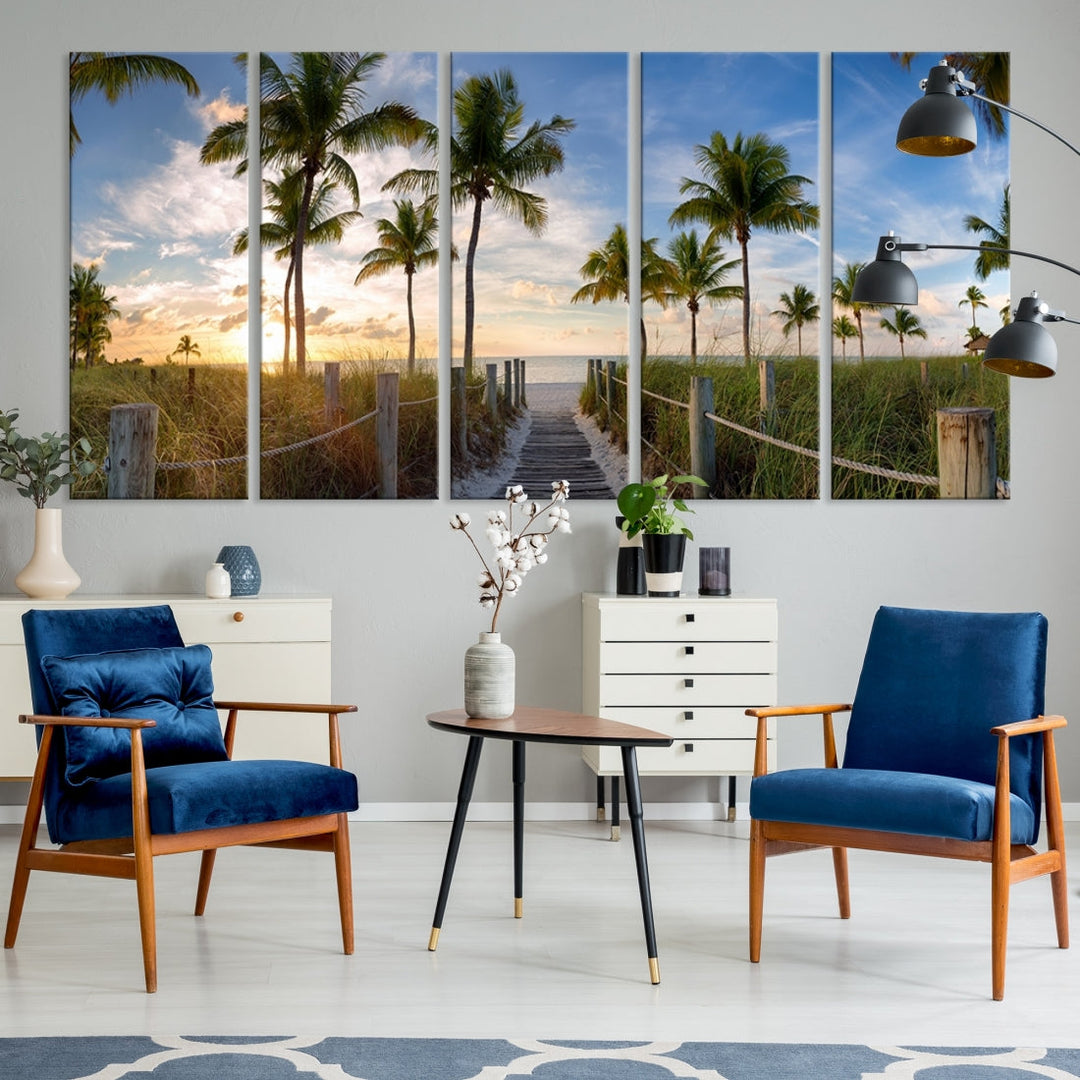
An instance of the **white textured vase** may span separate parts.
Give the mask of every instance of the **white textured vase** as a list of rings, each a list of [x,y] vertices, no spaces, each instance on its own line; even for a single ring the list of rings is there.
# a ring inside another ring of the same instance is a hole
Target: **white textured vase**
[[[15,586],[25,594],[36,599],[62,599],[77,589],[81,582],[81,578],[65,559],[62,548],[62,510],[58,508],[41,508],[35,510],[35,544],[33,554],[29,562],[15,577]]]
[[[215,562],[205,574],[205,595],[209,598],[219,599],[231,597],[231,577],[222,562]]]
[[[512,649],[501,642],[501,635],[497,632],[480,632],[479,642],[466,649],[464,661],[464,701],[466,714],[470,717],[482,717],[492,719],[503,719],[513,714],[515,699],[515,657]]]

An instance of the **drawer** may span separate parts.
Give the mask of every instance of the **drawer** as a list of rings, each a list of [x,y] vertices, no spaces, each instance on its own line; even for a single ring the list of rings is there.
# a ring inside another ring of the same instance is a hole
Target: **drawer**
[[[662,732],[675,738],[754,739],[756,735],[757,718],[746,716],[744,707],[713,707],[686,709],[671,707],[615,707],[602,709],[602,714],[606,718]],[[775,719],[769,719],[768,736],[773,737],[775,729]]]
[[[775,641],[777,637],[777,610],[774,602],[692,598],[675,598],[660,601],[656,598],[622,598],[614,601],[605,598],[600,607],[600,638],[604,641]]]
[[[318,641],[330,641],[331,607],[329,602],[293,602],[261,599],[257,597],[237,597],[222,601],[200,600],[172,602],[172,609],[185,643],[204,643]]]
[[[689,642],[663,641],[603,641],[600,646],[600,671],[605,674],[618,673],[632,674],[658,672],[679,674],[736,673],[774,674],[777,670],[777,647],[774,641],[735,642],[695,641]]]
[[[599,682],[599,707],[606,715],[609,708],[629,706],[665,706],[680,709],[693,709],[714,706],[739,706],[743,708],[771,704],[777,700],[777,676],[770,674],[704,675],[685,676],[666,674],[632,675],[601,675]]]
[[[753,774],[755,743],[753,739],[715,739],[711,740],[679,741],[668,747],[637,748],[639,775],[716,775]],[[584,747],[583,757],[590,768],[603,775],[622,775],[621,753],[619,747]],[[768,748],[768,768],[775,769],[775,743],[770,741]]]

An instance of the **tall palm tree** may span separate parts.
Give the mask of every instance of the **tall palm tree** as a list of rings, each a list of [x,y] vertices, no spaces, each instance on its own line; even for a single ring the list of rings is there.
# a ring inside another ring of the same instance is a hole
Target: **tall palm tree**
[[[264,208],[272,218],[260,224],[260,242],[262,247],[274,249],[275,261],[288,260],[283,296],[284,341],[282,367],[283,374],[289,374],[292,316],[290,298],[295,265],[296,238],[301,208],[302,187],[294,174],[279,181],[264,180],[264,187],[268,200]],[[337,244],[343,240],[346,228],[362,216],[359,211],[351,210],[333,213],[333,194],[338,185],[323,178],[315,188],[308,211],[306,246]],[[232,252],[238,255],[248,251],[249,235],[246,227],[238,233]]]
[[[588,282],[571,295],[571,303],[588,302],[594,303],[622,301],[630,303],[630,272],[629,243],[625,225],[616,223],[610,235],[600,247],[591,251],[578,273]],[[641,301],[652,300],[664,307],[668,302],[672,277],[672,266],[656,250],[657,238],[642,239],[641,250]],[[647,356],[647,336],[643,316],[640,321],[640,342],[642,363]]]
[[[353,211],[359,209],[359,183],[353,168],[345,156],[414,142],[424,134],[424,126],[412,108],[397,102],[386,102],[365,111],[366,85],[385,58],[385,53],[327,52],[294,52],[286,71],[269,55],[260,55],[260,153],[263,166],[279,168],[301,187],[300,206],[293,246],[293,281],[297,374],[306,373],[306,329],[303,256],[308,234],[308,221],[317,179],[321,174],[345,190],[351,198]],[[240,159],[236,174],[247,172],[246,111],[244,118],[219,125],[207,137],[199,158],[204,164]]]
[[[178,62],[156,55],[95,52],[70,52],[69,57],[69,97],[70,157],[74,155],[81,140],[71,107],[93,90],[101,92],[110,104],[115,104],[121,97],[154,82],[179,85],[191,96],[197,96],[200,92],[197,82],[188,70]]]
[[[189,361],[192,355],[201,356],[201,352],[198,344],[193,342],[189,334],[183,334],[173,352],[173,354],[182,354],[186,362]]]
[[[393,220],[383,218],[375,222],[381,245],[369,251],[361,258],[362,266],[354,281],[355,286],[373,277],[400,269],[407,278],[406,300],[409,332],[408,371],[412,373],[415,367],[416,332],[413,305],[413,277],[422,268],[437,265],[439,260],[438,239],[438,223],[435,208],[429,201],[417,208],[411,200],[394,200],[395,216]],[[452,248],[451,259],[457,259],[457,251]]]
[[[820,317],[820,310],[815,294],[807,287],[797,283],[790,293],[784,292],[780,294],[780,308],[773,311],[772,315],[783,319],[782,328],[785,338],[789,337],[792,327],[797,330],[798,355],[801,359],[803,354],[801,333],[803,325],[818,321]]]
[[[525,109],[513,74],[505,68],[494,73],[469,76],[454,92],[452,101],[453,123],[450,152],[451,204],[455,210],[471,206],[472,216],[465,265],[465,317],[463,355],[466,374],[471,374],[474,350],[475,302],[474,272],[484,204],[490,200],[494,209],[524,225],[532,235],[542,235],[547,223],[547,200],[524,187],[561,170],[565,161],[560,139],[575,128],[575,121],[555,114],[545,124],[537,120],[523,129]],[[398,192],[421,191],[429,200],[437,198],[437,169],[409,169],[395,175],[383,187]],[[428,134],[429,148],[435,136],[433,129]]]
[[[770,141],[763,132],[745,137],[740,131],[730,143],[721,132],[715,131],[708,144],[695,146],[695,161],[702,175],[701,179],[682,178],[679,193],[690,196],[672,211],[668,222],[674,226],[699,222],[709,227],[711,235],[736,240],[740,248],[743,282],[743,349],[746,362],[750,363],[750,293],[748,246],[754,228],[779,233],[798,233],[818,226],[820,208],[804,199],[804,186],[813,183],[809,178],[789,172],[790,154],[782,144]]]
[[[112,337],[107,323],[120,317],[116,295],[108,295],[105,285],[97,277],[99,268],[95,265],[85,266],[76,262],[72,268],[69,280],[69,327],[70,365],[74,368],[81,352],[86,369],[92,367],[102,355],[103,347]]]
[[[832,322],[832,335],[841,341],[843,359],[846,361],[846,345],[848,340],[859,336],[859,330],[846,315],[841,315],[834,318]]]
[[[692,364],[697,361],[697,316],[703,301],[709,304],[742,297],[742,287],[723,284],[724,276],[739,264],[739,260],[726,260],[724,251],[720,248],[716,237],[709,235],[702,244],[695,229],[680,233],[668,243],[668,260],[671,268],[668,298],[672,301],[685,301],[691,317],[690,355]]]
[[[979,307],[987,308],[986,297],[984,293],[976,285],[972,285],[967,288],[963,298],[958,303],[958,307],[962,308],[966,305],[970,305],[972,312],[972,328],[976,329],[976,312]]]
[[[1010,265],[1010,256],[999,249],[1008,249],[1010,245],[1010,184],[1004,184],[1003,195],[996,224],[991,224],[974,215],[967,215],[964,220],[964,226],[968,231],[985,237],[980,243],[980,251],[975,260],[975,271],[980,280],[986,280],[994,270],[1008,270]]]
[[[841,307],[850,311],[854,317],[859,343],[860,363],[865,361],[864,335],[862,317],[863,311],[874,311],[879,309],[879,305],[857,302],[852,299],[855,282],[865,263],[846,263],[839,275],[833,277],[831,295],[833,301]]]
[[[879,324],[881,328],[898,337],[901,357],[905,359],[904,344],[905,337],[927,339],[927,332],[921,325],[919,318],[906,307],[896,307],[894,320],[890,321],[887,317],[882,317]]]

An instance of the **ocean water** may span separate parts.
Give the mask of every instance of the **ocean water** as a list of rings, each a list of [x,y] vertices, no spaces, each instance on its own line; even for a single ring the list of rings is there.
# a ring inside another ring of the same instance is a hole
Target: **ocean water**
[[[526,380],[528,384],[547,383],[576,383],[583,384],[586,380],[587,367],[589,356],[522,356],[519,358],[526,362]],[[502,378],[504,361],[515,357],[475,357],[474,365],[482,366],[487,363],[497,363],[499,367],[499,377]],[[625,362],[626,357],[610,356],[593,354],[593,358]],[[454,358],[455,365],[461,363],[460,359]]]

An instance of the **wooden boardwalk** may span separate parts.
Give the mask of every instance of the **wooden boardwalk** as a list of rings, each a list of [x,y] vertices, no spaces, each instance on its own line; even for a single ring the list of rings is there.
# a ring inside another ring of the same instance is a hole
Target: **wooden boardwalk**
[[[555,392],[556,385],[562,391],[562,384],[552,384],[552,392],[546,392],[544,384],[533,384],[526,389],[531,417],[531,427],[509,480],[489,497],[502,499],[507,485],[520,484],[531,498],[543,502],[549,496],[551,482],[563,479],[570,481],[570,499],[612,499],[616,496],[602,470],[592,456],[588,440],[578,428],[573,416],[577,403],[577,392]]]

